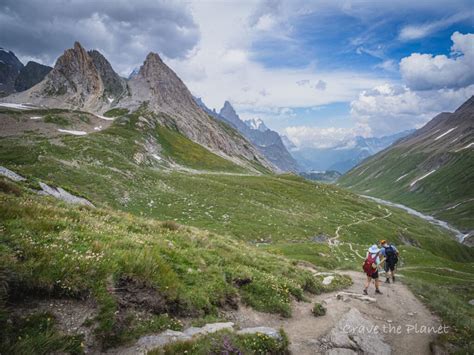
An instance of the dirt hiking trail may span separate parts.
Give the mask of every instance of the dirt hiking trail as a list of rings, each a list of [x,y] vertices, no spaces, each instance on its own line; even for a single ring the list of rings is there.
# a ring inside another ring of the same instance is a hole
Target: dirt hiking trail
[[[363,301],[362,291],[365,279],[365,275],[361,272],[346,271],[342,273],[351,277],[354,284],[341,292],[326,293],[312,297],[309,302],[292,302],[292,318],[283,318],[279,316],[255,311],[248,307],[241,306],[239,310],[228,313],[229,320],[235,322],[236,326],[243,327],[267,326],[277,329],[283,328],[291,341],[290,349],[293,354],[355,354],[359,353],[370,354],[431,354],[430,343],[436,335],[416,333],[412,327],[409,333],[407,327],[417,325],[418,329],[422,326],[439,328],[440,320],[429,311],[411,292],[407,287],[399,282],[387,284],[382,283],[381,288],[383,295],[374,295],[375,288],[372,284],[369,288],[369,296]],[[311,311],[314,302],[323,303],[327,309],[326,315],[318,317],[314,316]],[[362,328],[351,333],[350,326]],[[378,326],[379,334],[373,334],[374,326]],[[396,329],[400,325],[400,334],[396,334]]]

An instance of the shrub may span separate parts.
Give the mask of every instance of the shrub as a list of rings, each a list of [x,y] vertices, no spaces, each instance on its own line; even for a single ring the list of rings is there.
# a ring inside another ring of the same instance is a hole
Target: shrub
[[[326,308],[320,303],[315,303],[312,310],[313,315],[316,317],[322,316],[326,314]]]
[[[179,229],[180,227],[180,225],[174,221],[165,221],[161,224],[163,228],[168,229],[172,231],[175,231]]]
[[[5,180],[0,180],[0,191],[5,193],[12,194],[16,196],[20,196],[21,194],[21,189],[16,185],[9,182]]]
[[[44,117],[44,122],[49,123],[51,123],[63,126],[67,126],[70,124],[68,120],[65,118],[64,117],[52,114],[49,114]]]

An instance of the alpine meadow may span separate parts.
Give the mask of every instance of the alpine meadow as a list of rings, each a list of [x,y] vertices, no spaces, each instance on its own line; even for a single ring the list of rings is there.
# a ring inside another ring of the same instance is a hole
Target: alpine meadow
[[[174,1],[51,1],[6,1],[0,4],[0,269],[0,354],[469,354],[474,352],[474,17],[472,3],[463,0],[414,3],[365,1]]]

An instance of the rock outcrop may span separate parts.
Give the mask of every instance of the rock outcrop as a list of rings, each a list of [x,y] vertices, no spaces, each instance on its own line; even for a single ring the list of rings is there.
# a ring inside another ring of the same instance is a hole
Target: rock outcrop
[[[190,327],[183,331],[178,331],[168,330],[156,335],[150,335],[142,337],[138,340],[134,346],[124,349],[113,350],[108,353],[124,355],[140,354],[144,354],[154,349],[159,348],[171,343],[182,341],[186,341],[194,339],[198,337],[224,330],[234,332],[234,323],[230,322],[225,322],[223,323],[209,323],[202,327]],[[237,331],[236,333],[240,335],[258,334],[262,334],[277,340],[282,340],[280,333],[275,329],[268,327],[256,327],[252,328],[245,328]]]
[[[359,310],[355,308],[351,308],[347,314],[340,319],[336,325],[322,342],[327,348],[326,355],[345,354],[355,354],[359,353],[373,355],[391,355],[391,349],[389,345],[385,343],[383,335],[376,331],[375,325],[361,315]]]
[[[23,67],[23,65],[15,55],[13,52],[4,49],[0,47],[0,97],[8,95],[15,91],[15,81],[20,72]]]
[[[103,93],[108,101],[111,103],[115,100],[117,100],[124,96],[128,94],[128,90],[126,80],[120,77],[113,69],[111,65],[103,55],[99,51],[95,50],[90,50],[92,51],[88,51],[89,56],[91,57],[95,67],[99,74],[102,81],[104,87],[104,91]]]
[[[21,92],[29,89],[43,80],[46,76],[53,68],[48,66],[44,65],[31,61],[29,61],[26,66],[25,66],[20,70],[19,74],[16,78],[15,83],[15,92]]]

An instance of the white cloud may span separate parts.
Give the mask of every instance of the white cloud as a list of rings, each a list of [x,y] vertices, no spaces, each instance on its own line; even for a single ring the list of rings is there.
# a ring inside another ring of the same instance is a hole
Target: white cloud
[[[437,55],[414,53],[400,61],[400,71],[403,79],[407,86],[415,90],[428,90],[446,88],[458,88],[467,86],[474,83],[474,34],[462,34],[456,31],[451,37],[453,43],[451,56],[441,55]]]
[[[358,136],[368,137],[371,133],[370,129],[366,126],[359,126],[355,128],[337,128],[331,127],[327,128],[323,128],[308,126],[290,126],[285,129],[285,133],[298,148],[306,147],[315,148],[331,148],[344,146],[345,148],[349,147],[355,143],[354,137]]]
[[[440,112],[453,111],[465,101],[474,94],[474,85],[459,89],[446,89],[426,91],[412,91],[407,86],[386,84],[373,89],[361,92],[358,99],[351,102],[351,115],[358,125],[370,128],[371,132],[376,136],[386,134],[396,133],[403,130],[420,127]]]
[[[472,15],[472,10],[471,12],[467,11],[458,13],[440,20],[431,22],[418,25],[409,25],[402,28],[399,34],[398,38],[403,41],[408,41],[423,38],[435,32],[448,27],[453,24],[470,19]]]
[[[398,70],[398,63],[393,60],[389,59],[388,60],[384,60],[383,62],[376,65],[375,67],[378,68],[382,69],[389,72],[397,72]]]
[[[260,16],[255,25],[255,28],[260,31],[268,31],[272,29],[277,23],[277,21],[272,15],[267,13]]]
[[[355,99],[360,91],[383,83],[374,74],[351,71],[323,72],[313,65],[302,68],[283,68],[267,67],[253,60],[252,43],[262,35],[262,30],[274,23],[277,29],[289,30],[287,26],[282,24],[286,12],[272,10],[289,7],[293,8],[292,3],[276,4],[255,16],[257,4],[253,2],[209,2],[191,1],[193,18],[199,24],[200,40],[195,49],[187,58],[164,59],[174,69],[195,95],[201,97],[211,107],[220,107],[225,100],[230,100],[239,111],[250,109],[260,110],[268,108],[289,107],[309,107],[336,102],[349,101]],[[297,9],[293,9],[289,14],[294,14]],[[274,28],[270,31],[273,36]]]

